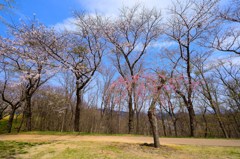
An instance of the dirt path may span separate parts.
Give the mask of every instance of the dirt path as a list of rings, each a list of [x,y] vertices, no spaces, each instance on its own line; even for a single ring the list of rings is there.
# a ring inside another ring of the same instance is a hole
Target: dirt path
[[[25,135],[21,134],[19,135],[0,135],[0,141],[2,140],[27,141],[36,141],[40,142],[51,141],[90,141],[109,142],[113,142],[132,143],[151,143],[153,142],[151,137],[133,136],[86,136],[66,135],[62,136],[56,135]],[[176,144],[191,145],[195,145],[216,146],[229,146],[240,147],[240,140],[236,140],[230,139],[231,140],[221,139],[200,139],[180,138],[160,138],[160,142],[164,145],[169,144]]]

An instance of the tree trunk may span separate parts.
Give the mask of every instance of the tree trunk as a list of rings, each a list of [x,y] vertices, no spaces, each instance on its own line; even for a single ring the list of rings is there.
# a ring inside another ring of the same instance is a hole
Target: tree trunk
[[[190,137],[194,137],[195,133],[195,114],[194,109],[192,104],[191,95],[192,95],[191,86],[190,89],[188,92],[188,96],[186,99],[186,97],[181,91],[177,90],[176,93],[177,93],[181,96],[188,111],[189,119],[190,136]],[[190,81],[189,83],[191,83]]]
[[[162,108],[162,105],[160,103],[160,107],[161,119],[163,128],[164,136],[167,136],[166,132],[166,128],[164,120],[164,116]]]
[[[129,129],[128,133],[130,134],[134,133],[134,113],[132,99],[132,95],[130,92],[128,96],[129,96],[128,106],[129,108],[129,121],[128,125]]]
[[[118,116],[118,132],[120,135],[120,127],[121,125],[120,120],[121,118],[121,114],[120,110],[121,110],[120,104],[119,103]]]
[[[225,137],[225,138],[229,138],[229,136],[222,121],[220,116],[220,112],[219,114],[216,109],[214,109],[216,117],[218,121],[220,127]]]
[[[31,123],[32,116],[31,105],[31,96],[30,95],[26,95],[25,104],[25,111],[26,115],[25,113],[26,121],[26,125],[27,131],[31,131],[32,130]]]
[[[136,118],[137,116],[136,125],[136,133],[139,134],[140,134],[140,124],[139,126],[140,122],[140,112],[136,111]]]
[[[189,120],[190,124],[190,137],[194,137],[195,133],[195,123],[194,125],[195,117],[195,113],[192,105],[191,103],[188,107]]]
[[[4,112],[7,108],[7,106],[3,108],[0,110],[0,120],[4,119],[3,118],[3,114]]]
[[[63,132],[66,128],[66,123],[68,111],[68,109],[67,107],[63,116],[63,119],[61,128],[61,132]]]
[[[110,130],[110,134],[113,134],[114,130],[113,123],[113,116],[114,106],[112,102],[110,109],[110,118],[109,123],[110,121],[109,125],[110,124],[109,128]]]
[[[203,116],[203,119],[205,124],[205,128],[204,137],[206,138],[208,134],[208,123],[206,118],[206,114],[207,108],[205,108],[202,116]]]
[[[24,112],[19,126],[19,127],[17,131],[19,133],[21,130],[22,126],[24,122],[25,116]]]
[[[173,119],[173,123],[174,127],[175,137],[177,137],[178,136],[177,131],[177,120],[175,119]]]
[[[82,102],[81,91],[78,86],[78,82],[77,85],[76,93],[77,99],[75,111],[74,127],[74,131],[77,132],[81,131],[80,130],[80,109]]]
[[[240,124],[238,122],[238,120],[237,120],[235,115],[233,113],[232,115],[233,119],[236,126],[235,126],[238,134],[240,134]]]
[[[187,98],[187,106],[189,114],[190,126],[190,137],[194,137],[195,135],[195,114],[192,101],[192,92],[193,94],[192,85],[192,80],[191,71],[192,73],[191,64],[191,56],[190,45],[190,41],[189,43],[190,39],[189,35],[188,33],[188,38],[187,40],[189,44],[187,48],[186,47],[187,51],[187,72],[188,82],[187,95],[188,93]]]
[[[156,107],[155,109],[156,105],[155,107],[156,103],[156,99],[153,99],[153,100],[148,110],[148,116],[152,131],[154,142],[154,146],[155,148],[159,148],[160,147],[159,136],[158,127],[156,113],[155,111]]]
[[[12,107],[12,110],[10,114],[7,127],[8,131],[8,133],[11,133],[12,127],[14,116],[16,110],[15,106],[13,109]]]
[[[225,138],[229,138],[228,134],[222,121],[220,116],[220,112],[219,107],[217,102],[213,102],[213,101],[210,95],[211,95],[209,92],[209,98],[210,96],[209,101],[210,103],[215,115],[221,129],[225,137]]]

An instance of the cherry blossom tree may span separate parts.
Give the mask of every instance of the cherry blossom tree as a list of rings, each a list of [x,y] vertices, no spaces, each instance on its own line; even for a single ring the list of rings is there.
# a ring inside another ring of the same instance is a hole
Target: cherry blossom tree
[[[48,81],[55,73],[51,67],[48,52],[49,47],[45,45],[47,44],[52,45],[51,48],[57,49],[55,44],[54,34],[52,30],[47,28],[43,25],[38,23],[37,21],[33,21],[29,23],[31,24],[23,23],[18,27],[12,29],[12,38],[6,38],[2,39],[1,48],[0,52],[3,59],[2,63],[6,65],[5,68],[9,71],[13,72],[15,80],[15,84],[20,86],[24,101],[25,105],[24,112],[24,117],[26,117],[26,126],[28,131],[31,131],[31,120],[32,116],[31,107],[31,100],[33,95],[39,87]]]
[[[73,32],[63,33],[61,40],[64,45],[64,50],[61,52],[49,51],[49,55],[55,60],[57,66],[62,70],[70,70],[75,77],[76,85],[76,99],[77,99],[76,103],[75,112],[74,127],[74,131],[80,131],[80,116],[81,106],[83,102],[82,100],[83,96],[83,90],[90,81],[94,75],[100,65],[103,54],[105,50],[105,42],[102,38],[100,28],[98,25],[98,18],[83,14],[79,13],[75,13],[75,24],[77,27],[77,31]]]
[[[111,87],[115,90],[118,95],[120,91],[126,90],[128,90],[120,94],[120,99],[125,98],[129,95],[127,95],[128,91],[129,88],[130,90],[132,85],[134,82],[135,87],[134,91],[138,97],[145,101],[150,101],[150,104],[148,108],[148,116],[152,131],[154,142],[154,147],[158,148],[160,146],[159,137],[159,132],[156,111],[156,107],[157,103],[161,100],[160,97],[161,94],[163,89],[168,90],[170,86],[171,85],[167,86],[167,85],[172,83],[166,83],[167,79],[166,76],[159,73],[155,74],[146,74],[142,73],[133,77],[130,77],[126,78],[120,77],[113,83]],[[119,100],[115,101],[116,102],[120,102],[120,100]]]

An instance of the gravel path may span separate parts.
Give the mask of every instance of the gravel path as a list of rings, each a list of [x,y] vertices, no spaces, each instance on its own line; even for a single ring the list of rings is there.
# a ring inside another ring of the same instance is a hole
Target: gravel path
[[[108,142],[112,142],[133,143],[152,143],[153,141],[154,140],[150,137],[134,136],[90,136],[70,135],[27,135],[22,134],[18,135],[0,135],[0,141],[10,140],[11,141],[30,141],[28,142],[34,141],[38,142],[55,141],[91,141]],[[174,144],[181,145],[179,144],[188,145],[192,145],[211,146],[229,146],[240,147],[240,140],[228,139],[230,140],[222,139],[202,139],[182,138],[160,138],[160,143],[164,145],[169,144]]]

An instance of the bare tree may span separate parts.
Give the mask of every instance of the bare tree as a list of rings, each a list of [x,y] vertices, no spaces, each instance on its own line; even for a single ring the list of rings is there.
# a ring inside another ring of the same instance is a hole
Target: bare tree
[[[168,113],[172,121],[174,129],[174,132],[175,136],[178,136],[177,129],[177,122],[178,118],[176,114],[177,103],[175,102],[179,102],[175,100],[175,101],[174,103],[174,98],[178,98],[173,96],[175,95],[171,92],[164,90],[163,90],[160,96],[162,96],[160,100],[159,99],[159,104],[161,108],[159,109],[164,109],[166,113]]]
[[[223,86],[223,94],[225,97],[224,102],[227,104],[226,109],[228,109],[229,110],[234,122],[236,126],[235,126],[238,133],[239,135],[240,133],[239,125],[240,127],[239,118],[238,120],[239,116],[238,115],[240,111],[240,94],[239,96],[240,88],[240,82],[239,84],[240,76],[240,68],[238,64],[233,64],[232,62],[228,62],[226,63],[222,63],[220,67],[216,69],[216,75],[218,79],[220,79],[221,82]]]
[[[225,5],[227,6],[222,8],[224,9],[220,9],[219,13],[218,17],[219,16],[223,19],[227,21],[233,22],[240,23],[240,1],[238,0],[229,0],[227,4]]]
[[[186,92],[179,90],[175,90],[182,98],[184,102],[189,114],[190,130],[190,136],[194,136],[195,124],[195,115],[192,98],[193,98],[193,92],[192,85],[193,81],[192,72],[192,58],[196,52],[194,48],[211,27],[212,24],[215,20],[214,16],[211,14],[218,1],[217,0],[211,1],[213,0],[203,0],[197,1],[193,0],[177,1],[173,5],[173,6],[170,10],[171,17],[166,24],[166,34],[170,39],[174,41],[178,44],[179,54],[180,59],[184,62],[182,63],[183,67],[184,73],[187,77],[188,81],[186,88]]]
[[[5,9],[8,8],[12,8],[12,4],[14,3],[14,0],[2,0],[4,1],[0,3],[0,11]]]
[[[62,124],[61,131],[65,131],[67,126],[67,118],[70,112],[71,113],[70,122],[71,123],[72,123],[74,112],[74,106],[72,101],[73,101],[74,92],[76,91],[75,84],[75,76],[69,71],[65,71],[65,72],[60,74],[60,78],[59,81],[64,89],[65,92],[64,93],[65,98],[64,102],[65,106],[63,109],[64,109],[63,117],[62,122],[63,120]]]
[[[111,106],[111,101],[115,94],[114,95],[114,90],[111,89],[111,86],[114,78],[115,72],[115,71],[117,71],[112,68],[108,68],[103,66],[101,70],[100,71],[101,75],[97,82],[97,83],[99,90],[99,95],[101,99],[100,98],[101,104],[100,103],[101,113],[101,118],[99,126],[100,130],[103,126],[103,124],[105,120],[108,110],[110,110]],[[111,121],[106,121],[109,122],[113,122]]]
[[[225,52],[232,52],[236,54],[240,55],[240,30],[237,28],[229,27],[228,29],[224,29],[220,27],[219,28],[215,28],[217,29],[213,32],[213,38],[210,42],[210,47],[211,47],[217,50]],[[226,26],[221,26],[224,27]],[[221,31],[224,30],[226,31]]]
[[[147,52],[147,48],[150,47],[152,41],[157,40],[161,32],[160,26],[161,16],[160,12],[156,11],[155,9],[149,10],[145,8],[140,8],[140,6],[136,6],[132,8],[125,7],[121,9],[119,17],[115,20],[106,20],[106,25],[102,26],[105,36],[108,41],[112,51],[115,57],[114,61],[114,65],[117,69],[121,76],[128,82],[127,78],[132,78],[139,73],[141,67],[137,66],[140,64],[143,57]],[[129,133],[133,133],[134,129],[134,92],[135,86],[133,82],[128,90],[128,98],[129,120]]]
[[[207,38],[210,40],[206,41],[205,42],[205,46],[206,45],[217,50],[225,52],[231,52],[240,55],[240,32],[239,28],[240,22],[240,4],[239,0],[230,0],[224,5],[226,6],[219,6],[219,9],[214,12],[216,20],[217,20],[216,26],[212,30],[211,29]]]
[[[206,53],[199,57],[198,56],[198,60],[195,60],[194,65],[197,69],[197,76],[198,74],[200,79],[197,80],[201,81],[202,93],[201,91],[202,95],[206,98],[206,104],[207,104],[213,109],[214,113],[215,116],[223,133],[225,137],[225,138],[229,138],[229,136],[227,132],[221,117],[222,115],[220,109],[220,103],[218,95],[219,93],[217,87],[214,83],[216,83],[216,81],[211,77],[209,77],[213,75],[211,73],[210,76],[208,76],[206,75],[210,73],[209,72],[213,71],[214,67],[207,67],[207,63],[210,55],[209,53]],[[205,110],[206,112],[206,109]]]

